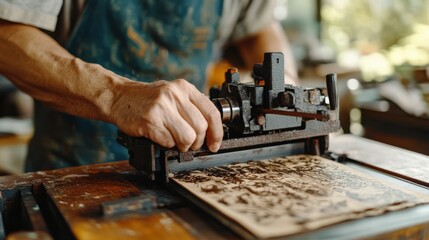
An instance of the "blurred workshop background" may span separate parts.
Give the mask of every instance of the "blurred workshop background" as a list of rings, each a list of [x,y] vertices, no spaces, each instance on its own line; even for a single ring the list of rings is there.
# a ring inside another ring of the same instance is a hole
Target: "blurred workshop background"
[[[292,46],[292,53],[298,67],[302,85],[311,87],[324,86],[324,77],[327,73],[336,72],[339,80],[340,110],[342,131],[388,143],[425,154],[429,154],[429,150],[426,146],[429,139],[429,120],[428,116],[429,86],[429,0],[412,0],[406,1],[384,0],[375,1],[367,0],[278,0],[274,15],[282,24]],[[32,134],[32,117],[33,103],[31,98],[18,90],[6,79],[0,76],[0,174],[13,174],[22,172],[26,151],[26,145]],[[210,84],[218,84],[219,80],[223,80],[223,71],[232,64],[224,62],[213,63],[208,70],[211,76],[209,80]]]

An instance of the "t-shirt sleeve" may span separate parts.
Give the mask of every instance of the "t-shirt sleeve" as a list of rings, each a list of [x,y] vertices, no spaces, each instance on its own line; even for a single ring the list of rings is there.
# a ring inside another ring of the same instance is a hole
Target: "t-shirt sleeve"
[[[232,42],[251,35],[261,30],[274,20],[273,14],[276,3],[276,0],[225,0],[224,4],[222,17],[220,22],[219,37],[220,42]]]
[[[45,30],[54,31],[56,26],[58,14],[59,14],[63,1],[61,0],[0,0],[0,19],[18,23],[21,23],[34,26]]]

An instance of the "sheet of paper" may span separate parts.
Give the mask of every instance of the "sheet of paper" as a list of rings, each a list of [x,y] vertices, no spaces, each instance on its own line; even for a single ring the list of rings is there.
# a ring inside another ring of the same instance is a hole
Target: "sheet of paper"
[[[284,236],[318,228],[347,220],[382,214],[387,211],[397,210],[429,202],[428,196],[397,188],[386,184],[378,180],[340,164],[317,156],[300,155],[260,161],[232,164],[227,166],[182,172],[170,175],[171,179],[203,201],[245,228],[259,238],[267,238]]]

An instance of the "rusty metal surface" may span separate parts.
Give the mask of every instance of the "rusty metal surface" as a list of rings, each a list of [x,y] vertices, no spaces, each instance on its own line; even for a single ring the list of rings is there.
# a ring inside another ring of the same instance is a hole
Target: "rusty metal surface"
[[[307,121],[306,124],[305,129],[299,129],[268,134],[252,136],[247,136],[240,138],[236,138],[223,140],[221,145],[219,151],[244,148],[254,146],[266,145],[296,140],[320,136],[328,135],[329,133],[338,131],[340,127],[339,121],[333,121],[328,124],[324,124],[318,121],[312,120],[314,121]],[[202,149],[195,151],[190,151],[186,153],[180,153],[176,150],[166,150],[166,156],[174,156],[180,154],[197,155],[200,153],[204,153],[211,154],[207,149],[203,147]]]
[[[272,158],[275,158],[281,156],[286,156],[305,153],[305,142],[293,142],[295,143],[290,143],[272,146],[262,147],[252,149],[248,149],[215,154],[198,156],[194,157],[192,161],[183,162],[171,161],[168,162],[168,170],[173,173],[180,171],[197,169],[225,165],[233,163],[242,162],[254,161]]]
[[[294,111],[277,110],[273,109],[263,109],[262,112],[266,114],[274,114],[279,115],[292,116],[301,117],[304,119],[316,119],[322,121],[327,121],[329,120],[329,116],[321,114],[315,113],[302,112]]]

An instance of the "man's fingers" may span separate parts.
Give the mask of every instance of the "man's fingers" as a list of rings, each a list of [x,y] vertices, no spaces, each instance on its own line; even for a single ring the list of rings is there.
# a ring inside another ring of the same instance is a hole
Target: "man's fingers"
[[[114,118],[117,125],[127,133],[134,136],[144,136],[161,145],[167,147],[171,147],[176,146],[179,151],[184,152],[190,149],[195,150],[199,149],[204,143],[204,139],[207,138],[207,145],[210,151],[215,152],[219,149],[223,135],[223,131],[220,114],[211,101],[202,94],[191,84],[182,79],[169,82],[160,81],[152,84],[141,84],[133,83],[133,87],[127,89],[125,97],[121,97],[117,104],[116,110],[120,110],[115,116],[121,116],[126,115],[131,117],[127,118],[119,117]],[[136,84],[142,88],[139,89],[134,88]]]
[[[190,95],[191,102],[199,109],[203,116],[206,120],[208,125],[206,133],[207,145],[210,151],[214,152],[218,152],[223,136],[223,129],[220,114],[218,110],[210,100],[200,92],[195,92]]]
[[[169,148],[171,148],[175,146],[176,144],[174,139],[172,135],[168,129],[166,128],[160,127],[162,128],[153,129],[153,131],[149,133],[149,138],[153,141],[159,144],[164,147]]]
[[[185,120],[194,130],[196,134],[196,136],[195,140],[191,146],[190,148],[193,150],[197,150],[200,149],[204,142],[208,125],[206,120],[200,111],[194,104],[189,101],[186,102],[188,103],[182,103],[178,110],[180,114]]]
[[[175,142],[176,142],[176,146],[179,151],[184,152],[188,151],[191,146],[194,142],[196,138],[196,134],[194,130],[181,116],[178,112],[172,111],[170,115],[167,115],[165,120],[164,121],[164,126],[168,129],[173,137]]]

